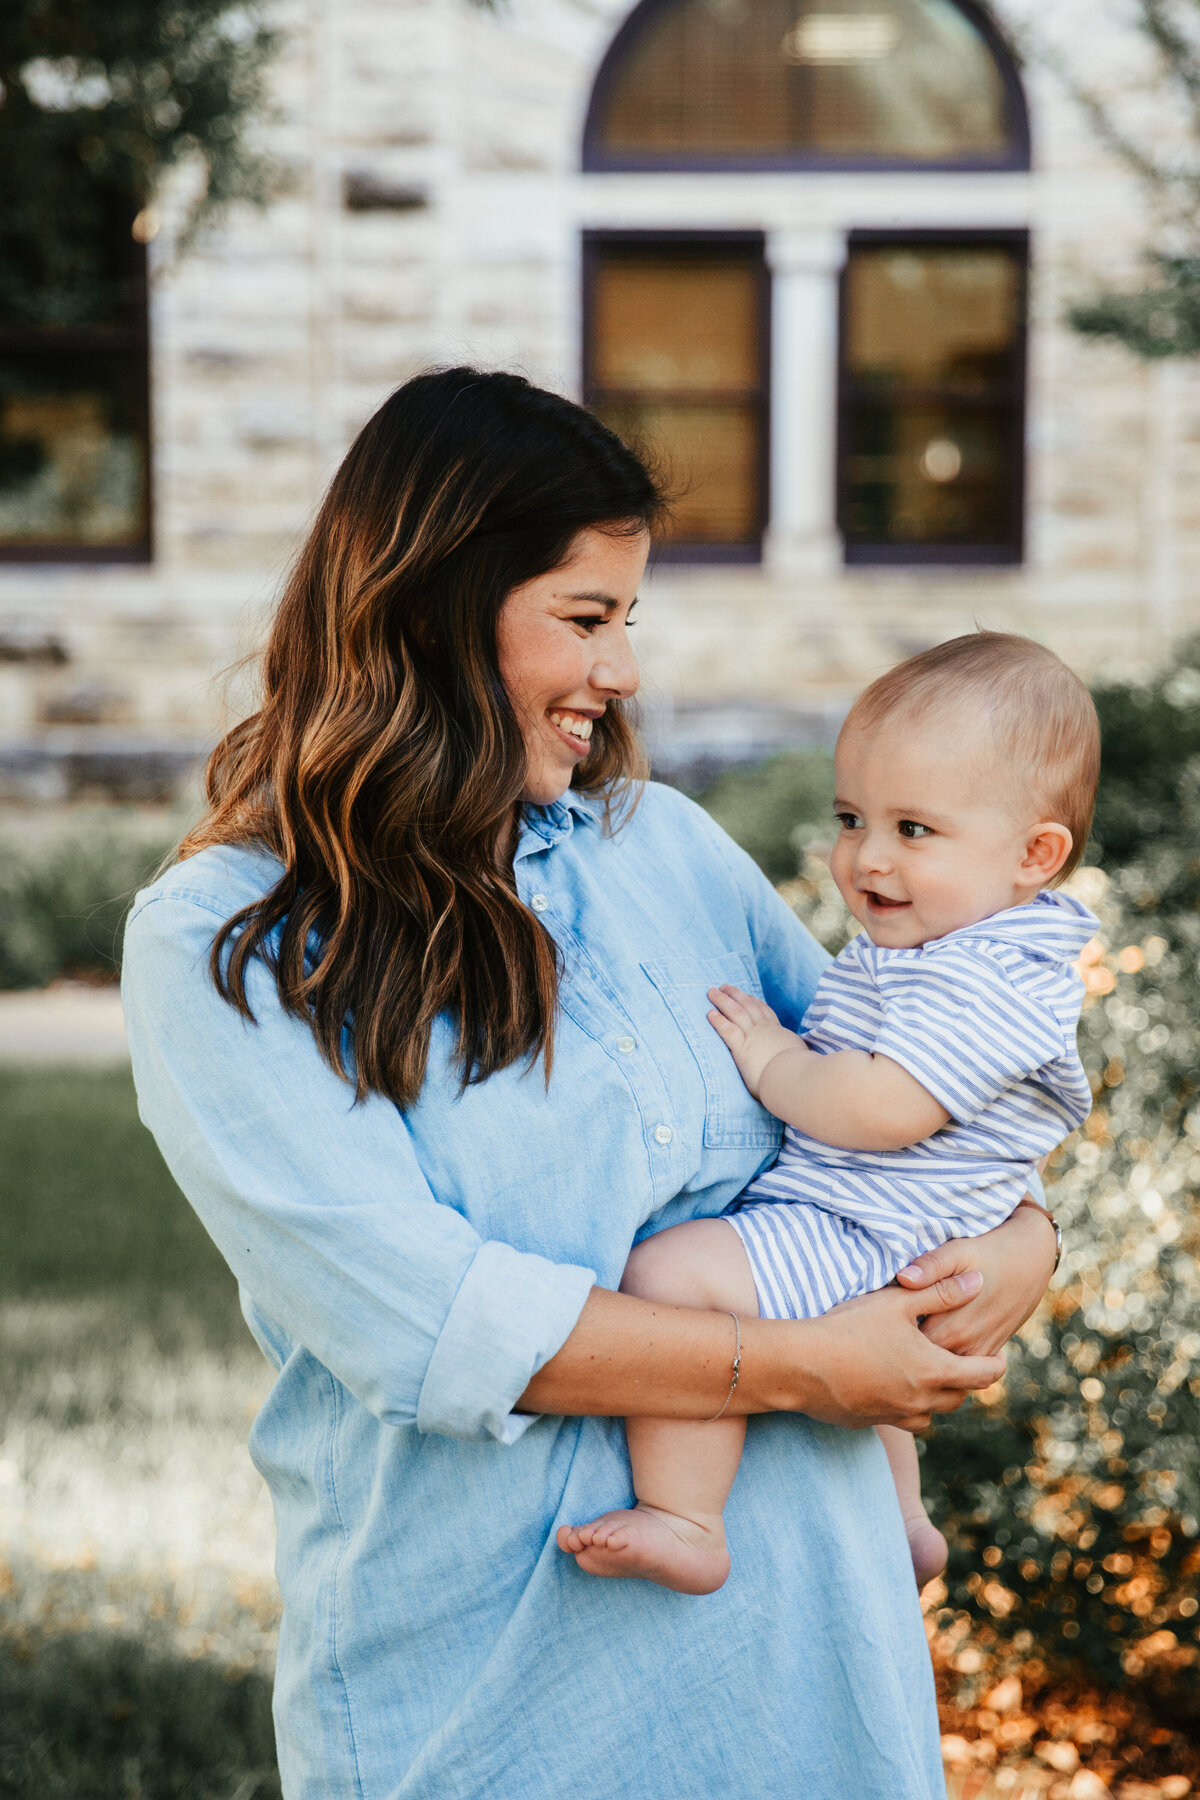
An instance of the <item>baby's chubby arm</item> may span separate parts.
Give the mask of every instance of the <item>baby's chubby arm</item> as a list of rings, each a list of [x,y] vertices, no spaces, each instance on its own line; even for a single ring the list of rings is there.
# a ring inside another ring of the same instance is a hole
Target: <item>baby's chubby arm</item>
[[[801,1037],[784,1027],[769,1006],[730,984],[709,990],[709,1020],[731,1052],[748,1090],[776,1117],[833,1147],[871,1151],[897,1150],[923,1140],[947,1124],[951,1116],[913,1076],[888,1057],[854,1049],[821,1054],[809,1050]]]

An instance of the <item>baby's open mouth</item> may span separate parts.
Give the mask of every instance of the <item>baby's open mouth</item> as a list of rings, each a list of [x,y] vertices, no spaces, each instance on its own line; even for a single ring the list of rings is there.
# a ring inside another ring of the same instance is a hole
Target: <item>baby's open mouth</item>
[[[573,712],[555,709],[550,711],[548,715],[551,723],[564,733],[586,746],[590,741],[593,729],[593,719]]]
[[[893,899],[871,890],[864,890],[864,896],[868,904],[882,910],[897,909],[905,907],[911,903],[906,900]]]

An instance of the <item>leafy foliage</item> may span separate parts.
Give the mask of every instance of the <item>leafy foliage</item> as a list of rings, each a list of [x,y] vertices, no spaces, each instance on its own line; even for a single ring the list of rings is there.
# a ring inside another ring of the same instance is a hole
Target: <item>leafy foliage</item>
[[[759,864],[771,880],[779,884],[796,876],[808,841],[824,824],[832,830],[833,772],[831,755],[822,750],[785,752],[754,768],[727,771],[697,797],[708,812]]]
[[[8,173],[0,188],[0,313],[10,321],[62,327],[120,320],[139,277],[132,227],[140,214],[139,236],[150,235],[144,212],[168,171],[189,160],[199,166],[201,194],[192,221],[235,198],[263,198],[275,179],[270,164],[246,143],[246,123],[264,107],[264,67],[275,40],[262,22],[257,0],[236,8],[224,0],[8,0],[0,13],[0,164]]]
[[[113,976],[119,966],[119,943],[124,917],[138,888],[148,882],[177,837],[171,821],[151,825],[128,813],[98,811],[71,815],[66,828],[39,842],[0,842],[0,989],[41,986],[61,974]]]
[[[1147,253],[1148,285],[1137,291],[1107,291],[1069,310],[1070,323],[1084,335],[1116,340],[1146,360],[1200,354],[1200,251],[1195,226],[1200,190],[1200,9],[1194,0],[1132,0],[1125,16],[1138,40],[1127,63],[1138,64],[1148,52],[1149,82],[1130,78],[1123,93],[1107,84],[1103,92],[1079,79],[1075,71],[1077,43],[1056,51],[1035,33],[1026,33],[1026,50],[1050,63],[1088,118],[1099,140],[1139,178],[1150,200],[1159,247]]]
[[[1157,846],[1182,843],[1188,790],[1195,783],[1187,768],[1200,754],[1200,634],[1182,643],[1168,667],[1147,682],[1104,684],[1092,690],[1102,727],[1102,773],[1090,858],[1113,870],[1155,851]]]

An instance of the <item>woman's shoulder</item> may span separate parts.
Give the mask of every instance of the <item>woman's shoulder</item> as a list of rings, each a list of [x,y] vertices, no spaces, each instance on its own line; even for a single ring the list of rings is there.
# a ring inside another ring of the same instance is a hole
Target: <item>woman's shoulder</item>
[[[732,842],[701,805],[677,789],[661,782],[648,780],[640,786],[627,827],[634,838],[676,839],[693,846],[703,844],[718,850],[723,842],[733,848]]]
[[[247,845],[213,845],[174,864],[136,895],[130,916],[129,929],[153,910],[156,917],[173,908],[162,904],[175,902],[213,915],[223,921],[261,897],[277,882],[283,866],[265,849]]]

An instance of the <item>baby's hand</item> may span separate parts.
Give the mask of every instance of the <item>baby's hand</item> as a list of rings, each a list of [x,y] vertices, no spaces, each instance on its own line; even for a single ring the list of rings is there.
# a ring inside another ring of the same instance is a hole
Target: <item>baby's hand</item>
[[[762,1075],[770,1062],[782,1052],[800,1051],[810,1054],[799,1036],[782,1025],[771,1008],[763,1001],[748,995],[734,985],[726,984],[707,992],[715,1010],[708,1012],[708,1019],[729,1049],[748,1090],[759,1099]]]

